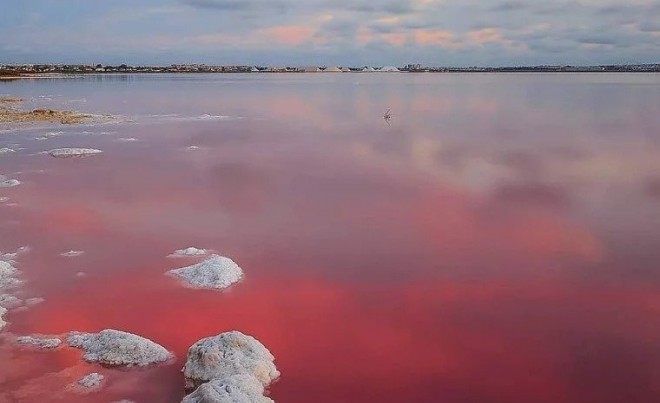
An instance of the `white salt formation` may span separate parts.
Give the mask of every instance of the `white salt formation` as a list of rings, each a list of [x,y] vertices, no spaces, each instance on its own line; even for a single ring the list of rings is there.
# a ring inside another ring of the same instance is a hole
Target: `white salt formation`
[[[88,389],[95,389],[100,387],[103,380],[104,380],[104,376],[100,374],[96,373],[92,373],[77,381],[78,385]]]
[[[84,251],[80,251],[70,250],[72,251],[65,252],[60,254],[60,256],[67,257],[78,257],[84,254]]]
[[[7,197],[0,197],[0,203],[4,203],[10,200],[9,199],[8,197]]]
[[[18,278],[19,272],[12,264],[12,261],[0,260],[0,329],[4,328],[7,323],[2,318],[7,312],[7,308],[13,308],[22,305],[23,301],[9,293],[23,282]],[[9,254],[1,255],[3,258],[8,255],[14,257],[18,254],[18,250],[15,254]]]
[[[205,255],[207,254],[207,250],[203,249],[199,249],[194,247],[189,247],[189,248],[177,250],[172,254],[167,257],[185,257],[198,256]]]
[[[119,138],[115,140],[118,142],[135,142],[140,141],[136,138]]]
[[[182,403],[273,403],[274,401],[264,395],[264,386],[255,378],[249,375],[236,375],[225,378],[211,381],[200,386],[192,393],[183,398]]]
[[[254,338],[237,331],[233,331],[200,340],[189,349],[186,363],[183,369],[185,380],[185,390],[191,392],[210,381],[219,381],[214,385],[209,386],[199,392],[198,397],[217,391],[217,387],[223,384],[232,384],[241,383],[242,387],[235,391],[237,396],[250,394],[259,391],[263,394],[263,389],[280,376],[274,364],[274,357],[266,347]],[[212,402],[217,400],[189,400],[189,402]],[[262,388],[255,388],[253,380],[260,384]],[[191,395],[191,399],[196,397]]]
[[[16,342],[20,344],[36,347],[40,349],[54,349],[58,347],[62,344],[62,340],[58,338],[50,338],[30,336],[21,336],[16,338]]]
[[[7,313],[7,309],[1,306],[0,307],[0,330],[6,326],[7,322],[6,323],[3,319],[3,316]]]
[[[14,152],[16,151],[10,148],[8,148],[4,147],[6,148],[0,148],[0,155],[3,154],[5,154]]]
[[[61,149],[56,149],[48,151],[49,155],[56,158],[63,158],[80,157],[89,156],[97,154],[102,153],[102,151],[97,149],[83,148],[59,148]]]
[[[19,272],[16,268],[12,266],[10,262],[0,260],[0,291],[20,285],[21,281],[17,277]]]
[[[0,175],[0,188],[8,188],[17,186],[21,184],[21,182],[15,179],[7,179],[5,175]]]
[[[180,278],[187,282],[190,286],[197,288],[216,289],[221,289],[226,288],[242,279],[243,275],[242,269],[231,259],[217,255],[212,255],[206,260],[197,264],[181,268],[168,271],[169,275],[175,276]]]
[[[15,308],[20,306],[23,305],[23,301],[15,296],[8,294],[0,294],[0,306],[1,306],[8,309]]]
[[[101,364],[112,366],[137,366],[141,367],[170,360],[174,356],[163,347],[148,339],[130,333],[109,329],[96,333],[89,333],[71,332],[67,339],[68,345],[86,351],[82,358],[89,362],[97,362]]]

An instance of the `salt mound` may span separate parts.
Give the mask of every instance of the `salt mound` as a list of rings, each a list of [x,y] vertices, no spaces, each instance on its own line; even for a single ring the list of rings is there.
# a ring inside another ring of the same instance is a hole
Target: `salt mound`
[[[0,290],[3,289],[17,286],[22,282],[17,278],[18,272],[16,268],[12,266],[10,262],[0,260]]]
[[[17,186],[21,184],[21,182],[15,179],[8,179],[4,176],[0,174],[0,188],[8,188]]]
[[[13,295],[7,294],[0,294],[0,306],[1,306],[8,309],[15,308],[20,306],[23,305],[24,301],[20,299]]]
[[[256,379],[249,375],[235,375],[230,377],[211,381],[202,385],[191,394],[185,397],[181,403],[211,403],[215,402],[220,403],[224,402],[239,403],[270,403],[275,402],[271,399],[264,396],[264,386]]]
[[[97,149],[83,148],[59,148],[61,149],[56,149],[48,151],[48,154],[53,157],[60,158],[64,158],[81,157],[93,155],[98,154],[103,152]]]
[[[237,331],[233,331],[200,340],[189,348],[186,364],[183,369],[185,380],[186,391],[191,391],[203,384],[213,380],[222,380],[226,381],[235,376],[247,376],[254,379],[264,387],[268,385],[280,375],[274,364],[274,357],[266,347],[254,338]],[[246,390],[252,390],[248,383]]]
[[[226,288],[242,279],[243,275],[242,269],[231,259],[217,255],[212,255],[206,260],[197,264],[181,268],[168,271],[168,274],[174,276],[181,278],[193,287],[197,288],[220,289]]]
[[[16,342],[20,344],[32,346],[42,349],[54,349],[60,346],[63,341],[58,338],[48,338],[29,336],[21,336],[16,338]]]
[[[167,257],[181,257],[198,256],[205,255],[207,254],[207,250],[203,249],[199,249],[194,247],[189,247],[189,248],[177,250],[172,254]]]
[[[6,326],[7,322],[6,323],[3,319],[4,314],[8,313],[7,312],[7,309],[1,306],[0,307],[0,329],[4,328]]]
[[[92,389],[100,388],[102,381],[106,378],[102,375],[97,373],[91,373],[78,381],[77,384],[85,388]]]
[[[109,329],[96,333],[71,332],[66,340],[69,346],[84,350],[83,359],[89,362],[95,362],[111,366],[145,366],[170,360],[174,356],[163,347],[148,339],[130,333]]]

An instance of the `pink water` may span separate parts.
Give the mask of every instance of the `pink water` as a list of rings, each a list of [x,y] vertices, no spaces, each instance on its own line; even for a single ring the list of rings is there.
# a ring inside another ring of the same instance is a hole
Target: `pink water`
[[[18,152],[0,156],[0,173],[24,182],[16,188],[0,190],[14,205],[0,204],[0,250],[4,252],[26,245],[31,248],[16,263],[26,281],[21,296],[47,299],[29,310],[10,311],[4,334],[58,334],[114,328],[146,336],[176,353],[176,362],[142,370],[120,370],[84,363],[78,350],[35,351],[17,347],[7,336],[0,341],[0,400],[90,402],[130,399],[140,402],[178,402],[183,396],[182,367],[188,347],[199,339],[233,329],[255,336],[274,353],[282,378],[269,389],[276,402],[571,402],[656,402],[660,393],[660,168],[660,75],[344,75],[226,75],[124,76],[120,78],[18,82],[0,85],[0,93],[35,98],[30,104],[128,116],[132,121],[99,126],[32,129],[0,134],[0,148],[17,144]],[[247,279],[224,292],[191,290],[163,273],[199,260],[166,258],[172,251],[190,246],[209,248],[240,263]],[[55,159],[37,152],[65,146],[102,148],[103,154],[83,159]],[[66,387],[92,371],[108,377],[103,391],[77,395]],[[44,141],[34,138],[59,129],[65,134]],[[71,249],[86,251],[77,259],[58,256]],[[381,118],[387,107],[393,110],[390,125]],[[138,142],[117,142],[132,136]]]

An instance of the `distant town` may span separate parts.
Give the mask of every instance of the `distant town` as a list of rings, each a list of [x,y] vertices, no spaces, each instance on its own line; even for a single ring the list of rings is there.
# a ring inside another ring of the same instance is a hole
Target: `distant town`
[[[660,72],[660,64],[603,65],[593,66],[551,65],[502,67],[429,67],[418,64],[409,64],[405,66],[365,66],[357,67],[335,66],[283,66],[279,67],[238,65],[177,64],[166,66],[132,66],[124,64],[116,65],[56,64],[0,64],[0,77],[18,77],[36,74],[56,73],[65,74],[122,73],[318,73],[347,73],[370,72],[457,73],[482,72]]]

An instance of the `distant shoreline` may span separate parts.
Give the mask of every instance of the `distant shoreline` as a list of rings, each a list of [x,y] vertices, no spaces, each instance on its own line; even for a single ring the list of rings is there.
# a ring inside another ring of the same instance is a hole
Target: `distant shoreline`
[[[418,64],[411,64],[400,67],[389,66],[372,68],[368,66],[360,67],[314,66],[279,67],[238,65],[175,64],[168,66],[129,66],[125,64],[115,66],[89,65],[33,64],[0,64],[0,80],[7,81],[22,79],[49,78],[69,78],[73,76],[87,75],[112,74],[199,73],[233,74],[238,73],[369,73],[375,72],[384,73],[534,73],[660,73],[660,64],[608,65],[586,66],[552,65],[505,67],[429,67]]]

